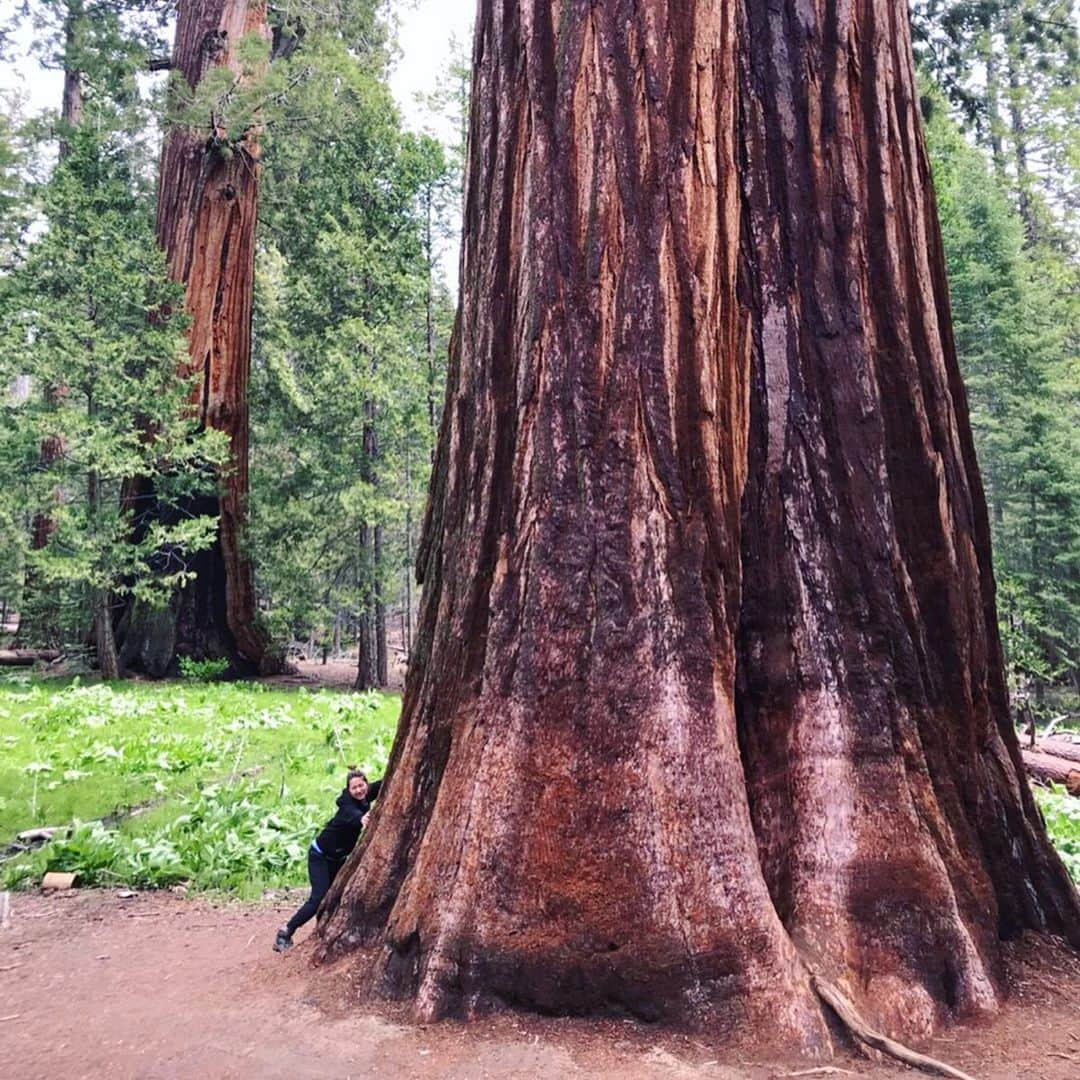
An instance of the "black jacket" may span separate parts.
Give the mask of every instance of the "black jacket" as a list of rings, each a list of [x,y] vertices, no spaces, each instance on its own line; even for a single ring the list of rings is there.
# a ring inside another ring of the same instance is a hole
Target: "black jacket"
[[[316,842],[319,849],[328,860],[341,862],[345,860],[357,843],[362,827],[362,820],[371,808],[371,804],[378,796],[382,781],[371,782],[365,799],[359,801],[350,796],[347,787],[337,799],[337,812],[318,835]]]

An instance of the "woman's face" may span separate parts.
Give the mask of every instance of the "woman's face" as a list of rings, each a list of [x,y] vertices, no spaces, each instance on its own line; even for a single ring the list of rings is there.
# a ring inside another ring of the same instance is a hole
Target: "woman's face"
[[[368,789],[368,783],[363,777],[354,777],[348,781],[348,790],[351,797],[358,801],[362,801],[366,796]]]

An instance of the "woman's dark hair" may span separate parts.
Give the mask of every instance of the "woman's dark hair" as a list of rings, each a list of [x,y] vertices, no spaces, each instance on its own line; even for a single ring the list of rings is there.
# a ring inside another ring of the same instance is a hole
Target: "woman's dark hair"
[[[368,781],[365,773],[355,766],[349,766],[346,781],[346,787],[355,777],[364,780],[366,784]]]

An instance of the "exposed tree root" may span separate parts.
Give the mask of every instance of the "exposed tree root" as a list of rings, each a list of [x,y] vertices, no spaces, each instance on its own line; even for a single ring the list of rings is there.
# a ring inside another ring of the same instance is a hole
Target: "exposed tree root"
[[[781,1074],[777,1074],[786,1078],[839,1075],[856,1075],[850,1070],[845,1069],[833,1066],[823,1066]]]
[[[953,1078],[957,1080],[974,1080],[969,1075],[941,1061],[919,1053],[872,1029],[860,1016],[851,1002],[831,983],[815,972],[811,972],[811,983],[816,993],[830,1008],[854,1037],[871,1047],[907,1065],[929,1073]]]

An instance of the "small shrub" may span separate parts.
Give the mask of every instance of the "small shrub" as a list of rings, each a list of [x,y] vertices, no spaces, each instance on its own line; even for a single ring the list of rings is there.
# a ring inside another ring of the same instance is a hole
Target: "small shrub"
[[[229,669],[229,661],[225,659],[215,659],[197,660],[187,657],[181,657],[179,661],[179,668],[182,679],[197,682],[215,682],[221,680],[227,673]]]

